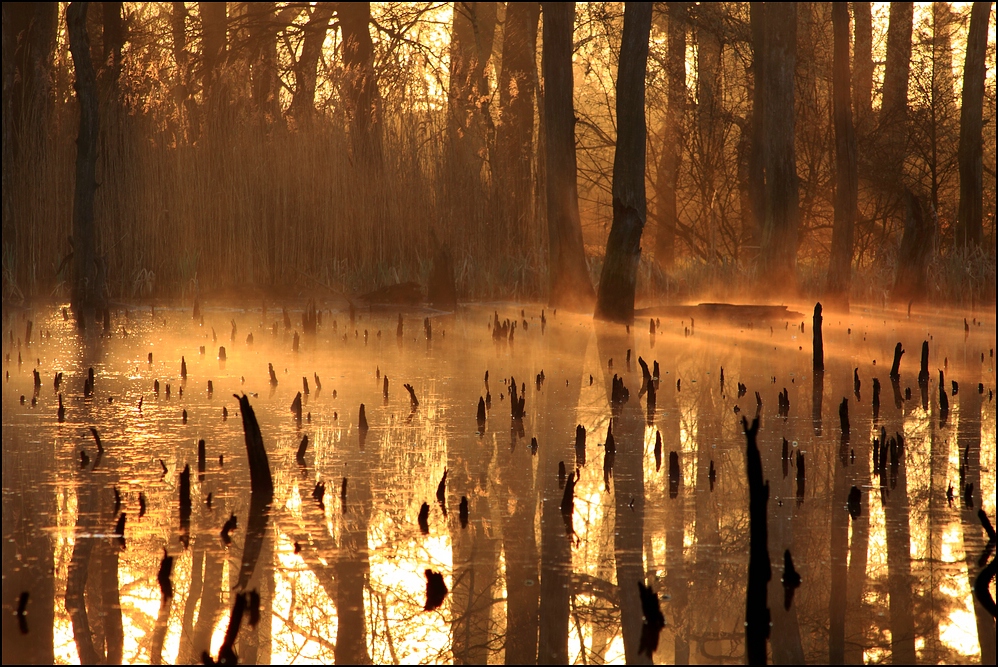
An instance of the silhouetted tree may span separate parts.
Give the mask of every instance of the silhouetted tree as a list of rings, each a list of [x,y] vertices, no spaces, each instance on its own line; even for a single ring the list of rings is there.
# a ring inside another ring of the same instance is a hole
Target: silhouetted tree
[[[958,217],[958,242],[962,245],[977,246],[981,244],[983,233],[983,166],[982,162],[983,146],[982,128],[983,124],[983,106],[988,28],[990,20],[991,2],[974,2],[972,9],[965,64],[960,127],[959,151],[960,193]]]
[[[616,86],[617,137],[613,173],[613,221],[608,239],[598,292],[595,316],[599,319],[628,323],[633,320],[635,291],[641,236],[646,219],[645,174],[646,132],[645,105],[645,81],[652,12],[652,3],[627,2],[625,6],[624,19]]]

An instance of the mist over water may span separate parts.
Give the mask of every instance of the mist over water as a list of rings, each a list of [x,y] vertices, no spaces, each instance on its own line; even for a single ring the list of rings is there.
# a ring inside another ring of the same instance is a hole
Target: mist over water
[[[303,332],[301,304],[288,310],[289,328],[280,309],[202,307],[203,323],[184,308],[137,306],[112,313],[110,335],[80,330],[55,307],[9,313],[4,322],[3,449],[3,661],[177,663],[219,655],[237,596],[254,590],[259,596],[259,623],[243,622],[233,648],[242,663],[613,662],[636,661],[644,622],[638,580],[657,593],[665,619],[653,662],[742,662],[745,655],[745,601],[749,552],[748,495],[743,417],[760,416],[759,447],[768,493],[770,660],[976,662],[994,657],[994,621],[972,596],[986,540],[976,510],[995,516],[994,314],[964,322],[963,315],[854,309],[851,314],[824,313],[824,375],[812,374],[811,304],[792,305],[794,320],[743,322],[659,317],[652,335],[648,316],[627,328],[529,304],[461,306],[455,314],[416,310],[393,310],[346,312],[323,309],[315,335]],[[241,409],[233,394],[247,396],[260,427],[273,479],[274,499],[265,513],[253,508]],[[883,428],[888,439],[904,436],[899,458],[875,468]],[[802,580],[787,608],[782,580],[787,549]],[[428,612],[427,571],[441,574],[448,594]],[[157,578],[165,555],[172,556],[172,598],[164,598]],[[179,502],[184,468],[189,465],[191,514],[185,526]],[[903,345],[897,407],[890,372],[894,346]],[[929,341],[929,379],[923,390],[917,379],[922,341]],[[651,405],[639,358],[658,371]],[[15,612],[21,592],[29,592],[23,629]],[[512,381],[525,416],[511,420]],[[627,398],[614,404],[613,376],[623,380]],[[488,401],[484,429],[475,420],[480,397]],[[90,367],[95,377],[92,396],[83,396]],[[221,530],[233,514],[237,519],[227,542]],[[579,425],[585,429],[585,450],[576,448]],[[874,417],[874,378],[882,388]],[[847,398],[848,433],[839,418]],[[302,419],[291,411],[300,391]]]

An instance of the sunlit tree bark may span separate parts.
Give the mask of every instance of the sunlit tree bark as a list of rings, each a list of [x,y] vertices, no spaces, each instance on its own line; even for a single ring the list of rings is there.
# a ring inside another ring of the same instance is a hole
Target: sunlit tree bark
[[[849,25],[848,6],[842,3],[832,3],[832,15],[834,38],[833,79],[833,115],[835,132],[836,184],[834,204],[834,222],[828,278],[828,289],[830,293],[847,298],[851,279],[851,268],[853,252],[853,236],[858,195],[858,184],[856,160],[856,142],[852,119],[849,53]]]
[[[688,3],[676,2],[667,4],[668,28],[668,46],[667,65],[668,95],[666,117],[661,134],[662,138],[661,157],[658,165],[655,184],[658,213],[658,227],[655,254],[659,266],[664,270],[670,269],[675,261],[676,228],[678,223],[677,192],[684,134],[683,125],[687,94],[686,83],[686,39]]]
[[[794,289],[796,282],[796,259],[799,217],[799,187],[796,169],[794,105],[794,77],[796,58],[797,11],[795,3],[767,3],[764,8],[764,55],[762,96],[765,96],[763,129],[765,134],[765,217],[763,222],[760,257],[760,276],[764,283],[784,289]]]
[[[641,251],[640,242],[646,218],[645,174],[646,152],[645,81],[652,11],[652,3],[625,3],[624,22],[616,86],[616,105],[617,135],[613,173],[613,221],[608,239],[598,292],[595,317],[603,320],[630,323],[633,317],[637,269]]]
[[[123,49],[126,37],[123,19],[123,2],[105,2],[101,3],[103,24],[101,77],[104,88],[104,95],[111,97],[116,96],[121,72]]]
[[[549,240],[549,302],[552,306],[585,310],[592,306],[594,294],[586,264],[578,205],[577,175],[572,58],[575,3],[542,3],[543,21],[542,69],[544,85],[545,178]]]
[[[958,214],[957,239],[960,244],[967,246],[978,246],[982,243],[983,229],[983,139],[982,135],[985,64],[991,8],[991,2],[975,2],[972,7],[964,74],[959,147],[960,196]]]

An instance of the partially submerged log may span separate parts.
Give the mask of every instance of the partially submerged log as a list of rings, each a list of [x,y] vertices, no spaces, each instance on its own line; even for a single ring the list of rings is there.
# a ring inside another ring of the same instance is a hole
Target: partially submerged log
[[[635,316],[646,317],[669,317],[677,319],[700,318],[708,320],[725,320],[733,324],[750,324],[756,322],[793,320],[802,317],[802,313],[790,310],[784,305],[761,305],[718,303],[701,303],[696,305],[654,306],[635,310]]]

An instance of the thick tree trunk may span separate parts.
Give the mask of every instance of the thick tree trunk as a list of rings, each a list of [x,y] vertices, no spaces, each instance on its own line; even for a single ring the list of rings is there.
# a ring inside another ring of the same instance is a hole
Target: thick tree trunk
[[[494,163],[500,195],[496,202],[508,202],[509,217],[514,221],[511,231],[514,237],[525,240],[532,237],[529,233],[531,216],[533,144],[537,35],[541,4],[534,2],[520,2],[507,5],[502,51],[502,64],[499,79],[499,95],[500,119],[497,129],[497,158]]]
[[[350,123],[351,140],[355,157],[380,163],[381,153],[380,108],[380,98],[373,66],[373,44],[369,28],[371,17],[370,2],[344,2],[338,4],[337,11],[343,36],[343,61],[345,70],[341,93]]]
[[[652,12],[652,3],[630,2],[625,4],[624,21],[616,88],[616,116],[618,129],[613,170],[613,221],[608,239],[598,292],[595,318],[629,324],[633,319],[636,280],[641,237],[646,218],[645,173],[646,155],[645,82]]]
[[[870,2],[852,2],[855,26],[854,24],[853,75],[853,90],[854,108],[856,124],[862,134],[868,131],[872,110],[872,96],[874,67],[872,53],[872,11]]]
[[[682,159],[683,125],[687,97],[686,80],[686,39],[687,19],[689,8],[687,2],[676,2],[667,4],[668,22],[667,70],[668,92],[666,118],[661,134],[662,138],[661,157],[658,165],[655,184],[658,213],[658,228],[655,255],[660,268],[667,271],[673,266],[675,259],[675,243],[678,220],[677,195],[679,171]]]
[[[451,67],[448,94],[448,115],[449,135],[456,169],[481,168],[487,146],[491,123],[488,110],[489,87],[485,69],[491,57],[497,19],[495,2],[456,2],[454,8],[450,47],[450,59]]]
[[[799,217],[799,185],[796,171],[795,138],[794,86],[797,16],[796,3],[767,3],[763,9],[765,38],[763,89],[761,93],[765,97],[763,130],[765,134],[765,217],[763,223],[760,258],[761,281],[769,286],[793,290],[796,286],[796,258]]]
[[[296,86],[290,108],[291,115],[299,125],[308,124],[315,114],[315,97],[317,77],[317,68],[334,7],[332,2],[318,2],[312,7],[310,17],[304,29],[305,33],[301,56],[295,68],[295,78]]]
[[[832,15],[834,38],[833,79],[833,116],[835,132],[836,172],[836,187],[834,205],[834,221],[828,279],[828,291],[835,296],[848,298],[851,276],[855,216],[857,208],[858,188],[855,133],[853,127],[850,82],[849,45],[849,18],[847,5],[840,3],[832,3]]]
[[[544,85],[545,178],[549,240],[549,302],[551,306],[583,311],[591,308],[595,297],[586,263],[578,204],[576,150],[575,145],[572,56],[575,9],[574,3],[543,3],[542,69]]]
[[[958,213],[957,242],[963,245],[980,246],[983,235],[983,140],[982,136],[985,71],[985,59],[987,47],[991,2],[974,2],[972,9],[964,72],[959,149],[958,156],[960,180],[960,196]]]
[[[75,88],[80,107],[79,132],[77,142],[76,175],[73,212],[74,256],[74,276],[72,288],[72,304],[82,325],[85,310],[96,305],[101,296],[97,285],[96,244],[94,213],[94,204],[96,189],[97,140],[99,129],[98,102],[96,86],[96,73],[91,59],[89,38],[87,32],[87,3],[73,2],[67,10],[67,22],[70,40],[70,48],[75,70]]]

